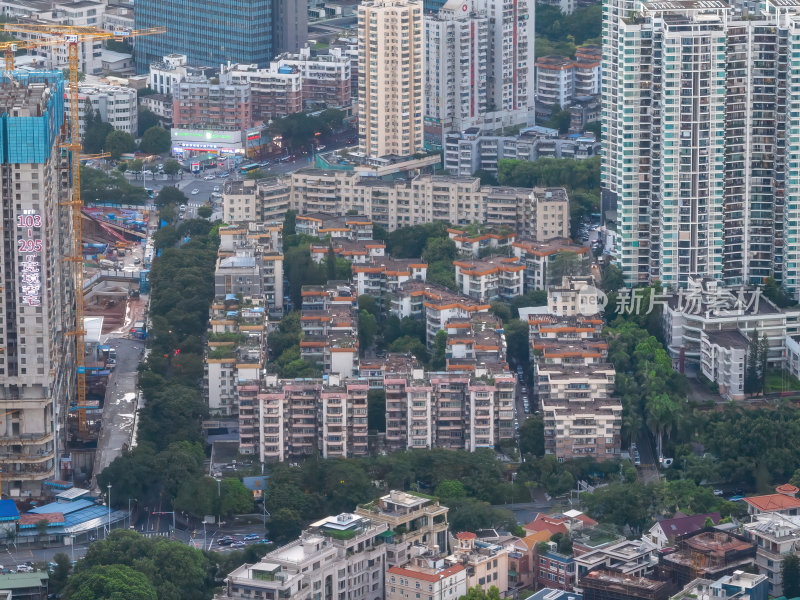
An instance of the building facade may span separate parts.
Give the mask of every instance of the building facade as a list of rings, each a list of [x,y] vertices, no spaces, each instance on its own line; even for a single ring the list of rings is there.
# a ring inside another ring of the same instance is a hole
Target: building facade
[[[253,127],[251,96],[250,86],[243,84],[229,84],[215,83],[203,76],[187,76],[173,89],[173,127],[181,129],[200,128],[214,130],[235,130],[242,131]]]
[[[90,109],[99,113],[102,121],[111,124],[114,128],[131,134],[135,139],[138,135],[137,90],[131,88],[107,85],[79,85],[78,96],[79,105],[80,133],[82,137],[85,133],[86,112]],[[66,94],[65,103],[66,110],[70,110],[71,94]]]
[[[0,313],[3,317],[0,345],[5,349],[0,355],[0,408],[5,416],[0,427],[0,457],[5,493],[12,498],[39,496],[46,480],[64,478],[64,455],[67,436],[67,413],[75,401],[75,363],[77,350],[70,334],[75,328],[74,303],[74,284],[71,267],[62,257],[74,255],[72,220],[66,204],[70,191],[61,158],[59,135],[64,122],[64,84],[61,72],[14,73],[15,83],[6,82],[0,85],[0,111],[5,124],[2,131],[4,185],[2,206],[4,222],[0,269],[4,293],[0,301]]]
[[[422,5],[418,0],[375,0],[360,4],[358,10],[359,82],[358,114],[359,118],[359,151],[367,157],[380,157],[388,155],[407,157],[423,151],[423,95],[424,91],[423,74],[424,67]]]
[[[146,73],[151,62],[157,61],[170,54],[179,53],[186,55],[188,64],[192,66],[217,65],[229,62],[266,65],[273,56],[272,30],[273,26],[273,0],[222,0],[213,4],[200,0],[139,0],[134,15],[136,29],[145,29],[155,27],[166,27],[168,33],[151,36],[145,36],[137,41],[136,62],[137,72]]]

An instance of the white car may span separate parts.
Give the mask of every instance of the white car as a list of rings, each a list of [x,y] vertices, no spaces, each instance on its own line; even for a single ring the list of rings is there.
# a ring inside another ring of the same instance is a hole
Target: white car
[[[204,180],[208,181],[209,180],[213,180],[215,177],[212,175],[208,175],[204,177]]]
[[[220,192],[221,190],[220,186],[214,186],[213,189],[214,192]]]
[[[195,195],[199,194],[199,189],[196,188],[191,191],[192,196],[193,195]]]
[[[19,573],[32,573],[34,572],[34,568],[28,565],[24,564],[19,564],[21,565],[17,565],[16,570]]]

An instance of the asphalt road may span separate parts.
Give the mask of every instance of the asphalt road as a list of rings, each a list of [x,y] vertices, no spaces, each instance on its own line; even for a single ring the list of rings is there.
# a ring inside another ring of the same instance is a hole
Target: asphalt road
[[[119,337],[113,337],[104,342],[117,349],[117,363],[109,378],[104,403],[101,429],[95,458],[93,484],[96,476],[117,457],[121,455],[124,447],[130,446],[136,408],[136,383],[137,369],[144,346],[143,342]]]

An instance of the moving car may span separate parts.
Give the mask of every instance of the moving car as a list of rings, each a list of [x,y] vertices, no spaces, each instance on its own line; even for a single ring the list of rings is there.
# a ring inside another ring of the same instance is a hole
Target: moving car
[[[231,548],[238,548],[246,546],[245,542],[243,541],[234,541],[236,542],[232,542],[230,545]]]
[[[260,535],[255,533],[251,533],[244,536],[243,540],[247,541],[260,539],[261,537]]]
[[[192,196],[193,195],[195,195],[199,194],[199,189],[196,188],[191,191]]]

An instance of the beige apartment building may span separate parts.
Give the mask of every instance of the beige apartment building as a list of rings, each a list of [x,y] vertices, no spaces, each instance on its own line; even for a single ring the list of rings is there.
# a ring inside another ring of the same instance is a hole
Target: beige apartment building
[[[424,63],[423,42],[423,6],[420,0],[374,0],[360,4],[358,9],[359,81],[358,113],[359,117],[359,149],[365,156],[375,158],[390,155],[406,157],[423,151],[423,71]]]
[[[269,222],[282,221],[286,212],[290,208],[291,194],[291,181],[287,178],[277,178],[273,179],[233,181],[225,184],[222,194],[223,220],[227,223],[233,224],[253,221],[258,222]]]

